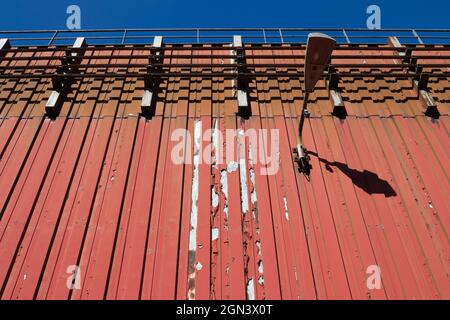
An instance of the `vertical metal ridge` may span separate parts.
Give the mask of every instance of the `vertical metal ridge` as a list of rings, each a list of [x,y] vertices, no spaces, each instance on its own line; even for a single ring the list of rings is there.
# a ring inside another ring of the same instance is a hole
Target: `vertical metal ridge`
[[[154,299],[158,298],[183,299],[442,299],[449,297],[447,235],[450,225],[446,218],[448,181],[448,115],[443,108],[439,120],[425,116],[409,80],[341,79],[342,96],[348,115],[345,121],[332,116],[328,93],[323,81],[311,98],[310,117],[305,124],[304,142],[309,151],[312,166],[309,180],[296,172],[290,149],[297,144],[296,125],[302,100],[301,79],[257,77],[248,82],[248,105],[252,115],[246,120],[238,116],[236,79],[192,77],[188,79],[178,75],[161,80],[152,120],[140,116],[143,82],[138,79],[84,79],[74,84],[60,115],[53,122],[44,117],[44,101],[51,89],[47,80],[2,81],[0,109],[0,238],[0,276],[1,299]],[[232,44],[218,48],[202,45],[167,46],[163,62],[174,73],[188,65],[192,73],[208,72],[208,64],[227,65],[234,57]],[[265,44],[269,49],[247,45],[246,52],[250,57],[248,63],[259,64],[262,73],[281,55],[277,62],[302,64],[304,46],[288,46],[271,50],[271,44]],[[131,58],[148,53],[146,48],[126,47],[97,50],[94,44],[86,49],[92,64],[111,65],[110,70],[117,73],[115,63],[146,63],[146,58]],[[198,123],[202,126],[198,147],[205,159],[211,157],[215,161],[192,164],[193,149],[187,156],[191,163],[174,164],[170,155],[178,142],[170,137],[175,129],[186,130],[193,140]],[[13,48],[6,51],[7,55],[38,57],[43,60],[0,61],[1,65],[34,66],[59,63],[52,58],[61,53],[44,49],[34,52]],[[254,158],[252,139],[238,140],[250,130],[269,130],[269,136],[258,147],[263,154]],[[263,173],[274,143],[279,144],[280,167],[272,176]],[[81,289],[68,290],[67,266],[81,265]],[[194,188],[198,191],[197,201],[196,247],[189,248]],[[381,267],[381,289],[369,288],[370,267]],[[445,96],[448,89],[442,81],[429,80],[430,90],[440,98]],[[356,47],[348,49],[352,56],[342,63],[363,64]],[[214,151],[235,143],[233,159]],[[237,130],[232,142],[218,139],[228,129]],[[390,56],[377,59],[379,63],[403,59]],[[274,130],[278,130],[278,142],[269,140]],[[212,136],[203,136],[208,128],[213,130]],[[195,169],[199,175],[193,190]],[[423,55],[437,54],[430,48]],[[282,29],[284,41],[290,40]],[[379,54],[375,46],[371,55]]]
[[[56,235],[61,217],[67,197],[65,197],[56,216],[56,221],[53,227],[53,231],[49,240],[45,256],[40,260],[32,259],[36,254],[40,254],[41,251],[37,250],[33,250],[23,258],[23,264],[20,268],[20,272],[26,275],[28,274],[27,269],[23,270],[24,269],[23,265],[33,265],[35,269],[41,261],[41,266],[38,278],[37,280],[30,279],[22,284],[22,286],[17,289],[18,284],[14,288],[14,292],[18,292],[18,297],[36,298],[40,285],[53,244],[54,239]],[[55,166],[51,182],[46,181],[45,183],[49,183],[48,189],[48,193],[42,203],[40,210],[41,214],[44,209],[49,210],[54,203],[47,204],[47,198],[51,196],[52,190],[57,182],[57,174],[60,173],[61,159],[64,159],[65,155],[67,154],[66,145],[70,139],[77,135],[72,130],[76,123],[72,122],[69,127],[64,127],[60,136],[66,135],[66,140],[64,146],[59,146],[54,150],[58,153],[57,149],[63,148],[59,156],[58,162]],[[70,189],[75,172],[76,165],[79,159],[79,152],[75,162],[75,163],[66,188],[63,192],[67,195]],[[45,222],[41,222],[41,217],[39,217],[35,224],[36,229],[40,229],[40,224],[44,223],[44,229],[45,227]],[[29,247],[33,247],[31,246],[38,241],[33,238],[29,242]],[[29,281],[35,281],[36,285],[30,288],[33,284]],[[80,93],[77,91],[76,95],[84,95],[84,93]],[[85,135],[80,139],[84,141]],[[66,117],[66,123],[70,121]],[[81,143],[82,148],[84,142]],[[75,104],[75,101],[72,106]]]
[[[95,186],[96,186],[92,195],[86,220],[84,230],[82,234],[81,242],[78,248],[78,253],[76,263],[77,266],[80,266],[80,262],[82,258],[83,253],[85,249],[85,243],[86,239],[89,229],[90,223],[92,216],[93,210],[97,196],[99,183],[102,177],[104,165],[101,165],[98,173],[98,177]],[[113,136],[115,118],[113,119],[110,125],[109,132],[107,136],[107,141],[106,141],[101,163],[103,164],[107,156],[110,145],[112,134]],[[94,133],[98,132],[101,120],[103,119],[97,119],[96,124],[94,128]],[[91,153],[92,143],[96,140],[94,136],[89,144],[88,149],[88,155]],[[73,299],[74,290],[67,292],[67,299]],[[114,118],[117,113],[119,107],[117,102],[114,109]],[[85,289],[84,288],[84,281],[82,277],[81,282],[81,290]],[[100,113],[105,104],[101,102]],[[86,271],[85,269],[81,276],[85,275]],[[84,164],[83,173],[84,173],[86,164]],[[108,89],[111,84],[107,84]],[[80,182],[83,180],[80,178]],[[105,131],[108,133],[108,130]]]

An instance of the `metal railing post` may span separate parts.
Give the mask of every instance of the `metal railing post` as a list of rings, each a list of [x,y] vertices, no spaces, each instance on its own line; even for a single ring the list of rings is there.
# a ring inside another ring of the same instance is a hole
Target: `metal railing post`
[[[121,44],[123,45],[125,43],[127,32],[126,28],[123,33]]]
[[[415,30],[413,28],[412,32],[413,34],[417,39],[419,43],[420,44],[424,44],[422,40]]]
[[[49,46],[51,46],[53,42],[57,36],[59,32],[59,31],[56,30],[52,36],[52,37],[49,42],[48,45]]]
[[[343,35],[345,36],[347,44],[350,44],[351,43],[347,33],[344,28],[343,30],[342,28]]]
[[[279,31],[281,43],[284,44],[284,40],[281,28],[280,27]]]

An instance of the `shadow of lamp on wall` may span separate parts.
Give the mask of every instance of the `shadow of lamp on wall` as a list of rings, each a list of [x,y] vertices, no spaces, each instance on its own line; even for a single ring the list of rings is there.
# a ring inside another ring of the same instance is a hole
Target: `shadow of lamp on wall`
[[[317,157],[319,161],[325,164],[325,169],[330,172],[334,172],[333,167],[338,169],[348,177],[352,180],[353,184],[369,194],[382,194],[386,197],[392,197],[397,195],[397,194],[388,181],[380,178],[376,173],[366,170],[360,171],[355,169],[349,168],[347,164],[335,161],[331,162],[318,156],[316,152],[307,151],[308,156],[312,156]]]

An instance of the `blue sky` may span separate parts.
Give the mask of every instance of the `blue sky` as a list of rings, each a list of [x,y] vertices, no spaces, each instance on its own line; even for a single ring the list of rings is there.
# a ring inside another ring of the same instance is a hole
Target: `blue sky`
[[[163,27],[360,27],[365,28],[367,17],[366,10],[369,5],[376,4],[381,8],[381,28],[450,28],[450,7],[449,0],[429,0],[425,1],[413,0],[406,1],[402,0],[310,0],[306,1],[296,0],[261,0],[257,1],[213,0],[149,0],[145,1],[133,0],[120,1],[108,0],[55,0],[51,1],[45,0],[6,0],[1,3],[0,30],[33,29],[66,29],[66,8],[73,3],[81,7],[81,23],[83,29],[102,28],[140,28]]]

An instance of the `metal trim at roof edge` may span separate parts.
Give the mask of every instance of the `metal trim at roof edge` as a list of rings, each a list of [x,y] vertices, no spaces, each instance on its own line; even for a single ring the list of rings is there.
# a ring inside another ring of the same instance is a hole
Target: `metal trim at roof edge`
[[[232,46],[215,48],[207,44],[199,46],[165,46],[162,62],[169,74],[158,82],[151,118],[141,114],[141,105],[146,86],[144,78],[88,77],[73,80],[56,117],[46,116],[45,105],[54,88],[51,77],[41,77],[55,73],[49,66],[58,67],[66,52],[51,48],[8,48],[0,61],[1,73],[38,75],[24,78],[0,77],[0,299],[450,299],[449,260],[449,139],[450,83],[448,77],[429,77],[426,89],[438,106],[440,117],[428,117],[412,78],[388,76],[394,72],[409,74],[408,65],[422,65],[421,73],[443,73],[450,60],[443,47],[421,47],[417,61],[405,61],[391,45],[351,48],[339,62],[359,67],[340,67],[343,72],[366,72],[364,65],[379,63],[383,78],[339,77],[333,89],[340,94],[347,116],[334,117],[328,77],[320,80],[309,102],[310,115],[304,126],[304,143],[309,152],[311,168],[309,180],[298,172],[291,153],[297,142],[297,128],[303,96],[301,77],[270,77],[270,72],[284,71],[289,63],[303,64],[304,47],[286,45],[244,46],[247,65],[254,64],[257,75],[247,80],[246,90],[250,116],[239,116],[236,78],[200,76],[232,62],[236,57]],[[131,73],[141,65],[148,65],[151,47],[131,46],[98,47],[88,44],[82,56],[90,56],[86,72]],[[250,138],[241,133],[264,130],[278,133],[274,141],[269,137],[255,150],[266,157],[279,145],[276,174],[264,175],[263,165],[255,160]],[[171,159],[180,141],[172,138],[176,128],[192,138],[183,163],[176,163]],[[224,161],[226,155],[215,151],[227,142],[216,137],[227,129],[233,129],[233,161]],[[180,77],[182,71],[199,76]],[[211,161],[199,161],[199,152]],[[374,278],[379,273],[380,288]],[[401,71],[392,71],[399,64]]]

